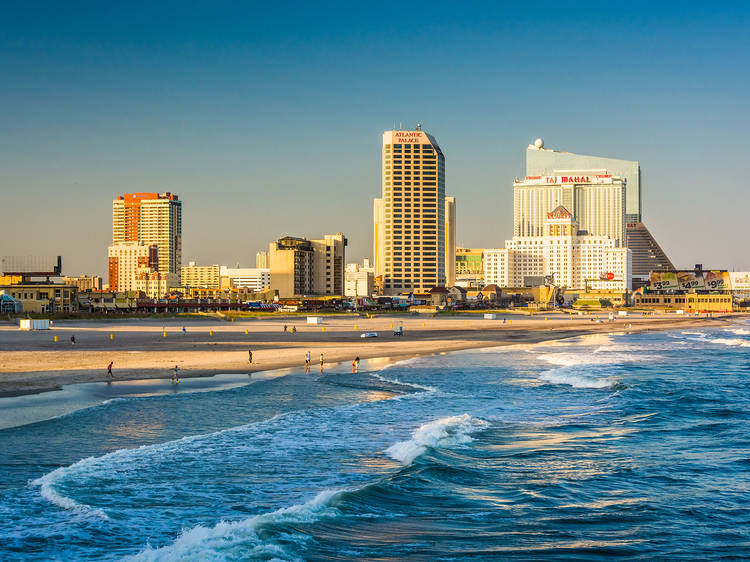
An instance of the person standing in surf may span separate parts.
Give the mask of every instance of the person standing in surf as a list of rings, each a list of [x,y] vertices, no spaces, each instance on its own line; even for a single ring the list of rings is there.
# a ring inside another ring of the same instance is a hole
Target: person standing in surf
[[[310,370],[311,359],[311,355],[309,350],[305,356],[305,373],[308,374]]]
[[[322,375],[324,368],[324,355],[322,352],[320,355],[320,372]]]
[[[179,369],[178,365],[175,365],[173,375],[171,379],[171,383],[174,384],[179,384]]]

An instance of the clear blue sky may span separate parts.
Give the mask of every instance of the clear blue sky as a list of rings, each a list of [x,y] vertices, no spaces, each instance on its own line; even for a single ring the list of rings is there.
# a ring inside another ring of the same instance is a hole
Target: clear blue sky
[[[595,3],[411,3],[231,4],[176,2],[157,7],[129,2],[118,7],[94,3],[5,4],[0,22],[0,254],[62,254],[66,273],[104,273],[111,234],[111,201],[116,194],[134,191],[173,191],[183,199],[183,261],[253,265],[255,252],[283,234],[314,236],[342,230],[350,238],[349,262],[371,254],[372,199],[380,194],[380,133],[398,123],[411,126],[419,122],[437,138],[446,156],[447,194],[457,196],[459,244],[496,248],[512,235],[512,179],[523,174],[524,148],[538,136],[549,148],[641,161],[644,220],[676,264],[750,269],[748,234],[748,137],[750,129],[750,10],[745,3]]]

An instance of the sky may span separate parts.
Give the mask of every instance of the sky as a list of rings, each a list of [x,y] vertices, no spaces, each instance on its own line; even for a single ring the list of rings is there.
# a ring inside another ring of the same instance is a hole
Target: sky
[[[525,147],[541,136],[546,148],[641,161],[644,221],[676,266],[750,270],[747,139],[750,128],[750,8],[744,3],[548,2],[311,3],[187,2],[158,3],[6,3],[0,23],[0,255],[62,255],[65,274],[105,274],[111,234],[111,201],[118,193],[173,191],[183,202],[183,262],[255,266],[255,253],[282,235],[314,237],[342,231],[348,238],[347,261],[359,261],[372,253],[372,199],[381,195],[381,132],[395,127],[413,128],[418,122],[437,139],[446,157],[446,194],[457,197],[457,242],[468,247],[501,247],[512,234],[512,179],[523,175]]]

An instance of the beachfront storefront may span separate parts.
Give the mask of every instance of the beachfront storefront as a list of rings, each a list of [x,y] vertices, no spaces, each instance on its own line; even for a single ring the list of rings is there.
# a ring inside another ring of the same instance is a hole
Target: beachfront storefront
[[[644,295],[639,294],[635,294],[633,298],[634,307],[643,308],[681,310],[692,312],[732,312],[732,294],[686,294],[664,295],[648,293]]]

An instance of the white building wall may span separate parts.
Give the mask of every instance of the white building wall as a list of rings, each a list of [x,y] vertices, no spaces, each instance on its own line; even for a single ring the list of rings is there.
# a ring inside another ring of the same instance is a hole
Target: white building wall
[[[270,269],[262,268],[229,268],[225,266],[220,266],[220,276],[229,278],[235,288],[249,288],[254,291],[262,291],[270,286]]]

